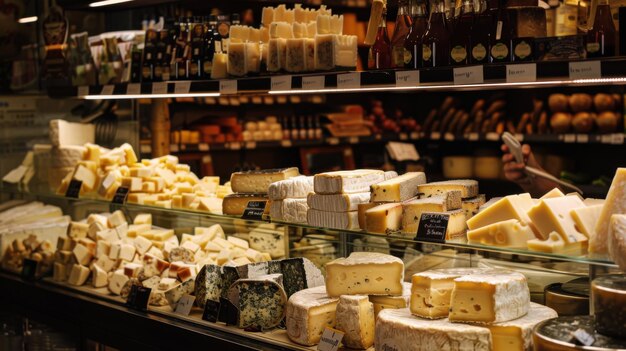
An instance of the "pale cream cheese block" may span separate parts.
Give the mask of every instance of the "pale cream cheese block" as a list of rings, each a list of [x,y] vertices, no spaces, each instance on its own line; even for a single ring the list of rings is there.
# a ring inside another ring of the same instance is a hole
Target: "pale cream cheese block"
[[[523,194],[515,195],[510,195],[500,199],[487,207],[482,207],[480,212],[467,221],[467,227],[471,230],[486,226],[495,223],[507,220],[514,219],[521,221],[531,226],[537,238],[543,239],[543,238],[530,219],[527,213],[534,205],[533,200],[527,192]]]
[[[371,194],[368,192],[361,192],[363,193],[341,194],[336,194],[328,195],[313,193],[309,193],[307,199],[309,208],[310,208],[322,211],[335,212],[340,212],[357,211],[360,204],[369,203]]]
[[[611,258],[620,268],[622,271],[626,271],[626,215],[622,215],[616,214],[611,217],[610,222],[608,238],[608,251]]]
[[[422,172],[410,172],[403,175],[371,185],[371,202],[401,202],[412,198],[417,195],[417,186],[426,183],[426,175]]]
[[[365,212],[365,217],[366,231],[372,233],[386,234],[399,231],[402,224],[402,213],[403,208],[401,203],[387,203],[371,208]]]
[[[308,207],[306,198],[288,198],[288,199],[272,201],[270,207],[270,215],[272,219],[295,223],[307,223],[307,215]]]
[[[499,323],[522,317],[529,311],[530,294],[526,278],[523,274],[511,271],[494,269],[489,271],[468,275],[455,279],[451,300],[449,319],[454,322],[481,323]]]
[[[528,240],[534,240],[535,236],[533,231],[526,223],[513,219],[505,221],[499,222],[487,226],[472,230],[467,231],[467,238],[469,243],[475,243],[485,245],[519,248],[526,248]]]
[[[464,199],[476,197],[478,194],[478,182],[474,180],[466,179],[460,180],[452,180],[422,184],[418,185],[418,193],[422,193],[426,197],[441,195],[448,191],[461,191],[461,197]]]
[[[546,240],[538,239],[529,240],[527,244],[528,250],[548,253],[554,253],[570,255],[580,255],[585,253],[587,241],[583,241],[569,242],[565,241],[562,235],[556,232],[551,232]]]
[[[294,177],[300,175],[297,167],[290,167],[292,168],[258,170],[242,172],[236,172],[231,175],[231,186],[234,193],[268,193],[268,188],[272,183]]]
[[[536,303],[531,302],[528,314],[518,319],[486,326],[491,333],[492,339],[492,351],[533,351],[533,330],[536,325],[546,320],[558,317],[557,312],[550,308]]]
[[[369,301],[368,296],[362,295],[344,295],[340,297],[336,310],[336,328],[345,333],[342,342],[346,347],[360,349],[367,349],[374,344],[375,324],[374,305]]]
[[[566,242],[587,242],[587,237],[580,232],[570,214],[572,210],[585,206],[581,199],[577,196],[563,196],[540,200],[538,204],[533,207],[528,211],[528,215],[534,225],[545,240],[551,232],[556,232],[560,234]]]
[[[375,170],[361,169],[359,170],[330,172],[317,174],[314,178],[314,187],[315,193],[324,194],[360,193],[369,191],[371,185],[381,182],[385,180],[384,172],[380,170]]]
[[[342,212],[333,212],[321,211],[309,208],[307,212],[307,223],[313,226],[337,229],[359,229],[358,218],[358,211]]]
[[[603,208],[604,204],[599,204],[597,205],[588,205],[584,207],[576,208],[571,210],[570,214],[574,222],[577,229],[588,238],[595,236],[595,228]]]
[[[445,212],[422,212],[416,221],[412,222],[409,221],[417,216],[410,217],[406,220],[406,210],[403,214],[403,219],[402,232],[408,234],[416,234],[419,227],[420,219],[422,214],[429,213],[446,214],[449,216],[448,223],[446,230],[446,240],[465,240],[467,229],[465,215],[464,211],[459,209]]]
[[[409,282],[403,282],[403,292],[402,296],[395,296],[373,295],[369,295],[369,301],[373,303],[374,309],[374,313],[376,317],[383,309],[397,309],[408,308],[410,301],[412,284]]]
[[[608,251],[608,235],[611,216],[615,214],[626,214],[626,168],[618,168],[614,177],[603,208],[597,223],[595,230],[595,235],[589,239],[589,252],[597,254],[606,254]]]
[[[225,196],[222,202],[222,210],[223,214],[230,215],[242,215],[247,206],[250,201],[268,201],[268,199],[265,195],[261,194],[230,194]],[[267,206],[265,211],[269,211],[270,207],[271,206]]]
[[[60,119],[54,119],[49,121],[49,135],[52,145],[56,147],[70,145],[83,145],[87,143],[95,143],[95,125],[91,124],[75,123],[68,122]]]
[[[326,287],[328,295],[332,297],[336,297],[342,295],[356,295],[360,294],[377,295],[402,295],[403,291],[404,269],[404,263],[398,258],[390,255],[368,252],[354,252],[347,258],[340,258],[331,262],[326,265]]]
[[[492,345],[491,334],[488,328],[459,323],[451,323],[447,319],[435,320],[423,319],[412,315],[409,309],[387,309],[380,312],[377,319],[375,331],[375,350],[396,350],[429,351],[438,350],[461,351],[490,351]]]
[[[289,198],[306,198],[309,193],[313,192],[313,183],[314,177],[310,176],[297,176],[292,178],[271,183],[268,189],[268,195],[271,200],[279,200]]]
[[[317,345],[326,327],[334,328],[336,324],[336,310],[339,299],[327,297],[325,285],[302,290],[292,295],[289,299],[286,309],[286,324],[287,334],[290,340],[299,344],[309,346]]]

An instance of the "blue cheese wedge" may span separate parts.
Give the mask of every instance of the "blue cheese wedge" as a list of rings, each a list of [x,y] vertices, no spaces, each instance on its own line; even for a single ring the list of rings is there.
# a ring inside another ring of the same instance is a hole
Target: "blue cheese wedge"
[[[282,275],[278,274],[274,274],[251,279],[241,279],[231,286],[229,293],[230,299],[239,311],[239,318],[237,326],[240,328],[251,328],[257,330],[267,330],[278,326],[283,320],[288,299],[282,284]]]

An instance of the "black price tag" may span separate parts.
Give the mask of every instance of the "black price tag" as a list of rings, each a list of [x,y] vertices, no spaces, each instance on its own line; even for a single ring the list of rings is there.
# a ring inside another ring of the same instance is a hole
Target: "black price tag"
[[[149,301],[150,293],[151,295],[151,289],[149,288],[133,285],[130,290],[126,305],[131,308],[143,311],[147,310],[147,306]]]
[[[23,263],[21,275],[23,279],[28,280],[35,280],[37,275],[39,261],[26,258],[23,261]]]
[[[121,205],[125,204],[129,192],[129,188],[120,186],[121,187],[118,187],[112,201],[113,204],[121,204]]]
[[[439,243],[445,243],[446,239],[446,235],[449,218],[449,214],[440,213],[424,212],[421,215],[416,237],[415,238],[416,241],[425,241]]]
[[[257,220],[261,220],[266,208],[267,201],[249,201],[247,206],[243,213],[242,218],[243,219]]]
[[[66,197],[78,199],[80,194],[80,191],[82,187],[82,181],[75,180],[71,180],[68,186],[68,188],[66,192]]]
[[[207,300],[205,306],[202,318],[203,320],[215,323],[216,322],[218,321],[219,312],[220,308],[220,303],[216,301],[211,300]]]

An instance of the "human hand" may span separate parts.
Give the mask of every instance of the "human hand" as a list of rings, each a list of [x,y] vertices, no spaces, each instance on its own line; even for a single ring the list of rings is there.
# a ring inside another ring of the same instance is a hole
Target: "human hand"
[[[524,171],[525,166],[536,166],[537,164],[532,153],[529,145],[525,144],[521,147],[524,163],[518,163],[514,156],[510,151],[509,147],[505,144],[503,144],[500,149],[505,153],[502,157],[503,166],[505,177],[510,181],[518,183],[527,183],[528,178]]]

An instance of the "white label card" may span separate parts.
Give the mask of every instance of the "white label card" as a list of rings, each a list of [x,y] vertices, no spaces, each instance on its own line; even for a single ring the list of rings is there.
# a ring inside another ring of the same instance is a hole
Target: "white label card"
[[[405,133],[399,133],[399,139],[402,140],[406,140],[408,139],[408,135]]]
[[[105,85],[102,87],[101,94],[102,95],[113,95],[114,89],[114,85]]]
[[[475,141],[479,140],[479,134],[474,132],[473,133],[469,133],[467,136],[467,139],[470,141]]]
[[[578,143],[588,143],[589,141],[589,135],[587,134],[577,134],[576,138]]]
[[[209,144],[207,143],[199,143],[198,146],[199,151],[209,151]]]
[[[167,89],[168,87],[167,82],[156,82],[152,84],[152,94],[166,94],[168,93]]]
[[[438,140],[442,137],[441,136],[440,132],[432,132],[431,135],[431,139],[434,140]]]
[[[518,82],[535,82],[537,79],[537,68],[536,64],[533,63],[529,64],[524,64],[506,65],[506,79],[507,83]]]
[[[467,84],[480,84],[484,82],[483,69],[483,65],[475,66],[453,68],[454,81],[454,85]]]
[[[567,143],[575,143],[576,141],[576,134],[565,134],[564,137],[564,142]]]
[[[499,134],[494,132],[491,132],[486,134],[486,139],[490,141],[498,141],[500,140],[500,136]]]
[[[361,76],[359,72],[353,72],[355,73],[337,74],[337,88],[342,89],[353,89],[360,88],[361,84],[360,80]]]
[[[319,351],[337,351],[342,340],[344,335],[344,333],[340,331],[327,327],[326,327],[321,337],[320,342],[317,349]]]
[[[302,77],[302,89],[305,90],[320,90],[325,88],[325,76],[308,76],[306,77]]]
[[[77,96],[79,97],[83,97],[87,95],[89,95],[89,86],[79,86],[78,89]]]
[[[328,139],[327,137],[327,141],[329,145],[338,145],[340,141],[339,138],[333,137],[329,137]]]
[[[582,345],[589,346],[593,345],[595,341],[594,337],[588,333],[588,332],[581,328],[582,329],[578,329],[572,333],[573,337],[579,341]]]
[[[419,85],[420,79],[419,70],[415,70],[413,71],[399,71],[395,72],[396,78],[396,87],[411,87]]]
[[[221,80],[219,83],[219,92],[222,94],[236,94],[237,92],[237,81],[235,80]]]
[[[271,91],[284,90],[291,90],[292,88],[292,76],[288,75],[283,75],[285,76],[279,76],[271,77]]]
[[[188,316],[193,306],[193,304],[196,298],[197,297],[193,296],[185,294],[181,298],[178,303],[175,310],[175,313],[180,314],[186,316]]]
[[[569,62],[569,78],[573,80],[578,79],[596,79],[601,78],[601,61],[585,61],[581,62]]]
[[[129,95],[137,95],[141,94],[141,85],[137,83],[130,83],[132,84],[128,84],[127,87],[126,93]]]
[[[188,94],[190,91],[191,81],[183,81],[179,82],[176,82],[175,85],[174,93],[177,94]]]
[[[420,156],[416,149],[414,144],[409,143],[395,142],[389,142],[386,147],[392,159],[399,161],[416,161],[420,159]]]

